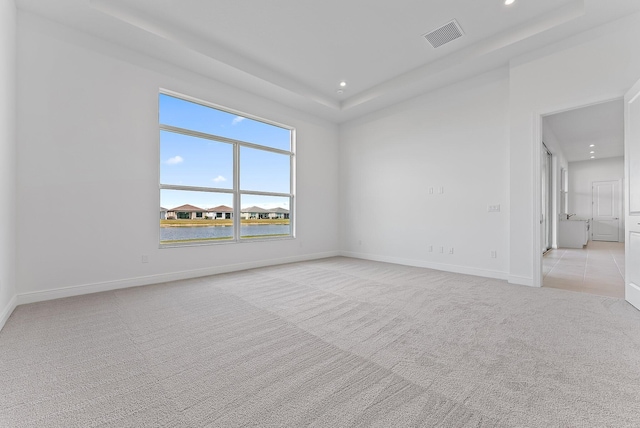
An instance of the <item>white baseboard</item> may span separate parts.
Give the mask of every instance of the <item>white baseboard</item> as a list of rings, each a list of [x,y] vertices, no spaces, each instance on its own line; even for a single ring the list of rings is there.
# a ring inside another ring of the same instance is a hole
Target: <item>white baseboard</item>
[[[352,252],[342,252],[341,256],[389,263],[426,268],[443,271],[477,276],[503,280],[507,280],[508,274],[504,272],[449,264],[410,259],[406,259]]]
[[[6,322],[14,310],[17,306],[17,297],[14,295],[7,305],[2,310],[0,313],[0,329],[1,331]]]
[[[228,265],[192,270],[145,276],[140,277],[86,284],[41,291],[17,294],[17,304],[19,305],[61,298],[107,291],[125,288],[148,285],[167,282],[213,275],[256,268],[325,258],[339,256],[339,251],[319,253],[297,256]]]
[[[153,275],[65,287],[47,290],[17,294],[0,314],[0,328],[2,327],[16,306],[31,303],[119,289],[194,278],[256,268],[340,256],[433,269],[442,271],[506,280],[510,283],[529,286],[533,286],[531,278],[509,275],[505,272],[448,264],[409,259],[391,257],[352,252],[332,251],[328,252],[243,263],[192,270]]]
[[[508,278],[508,282],[512,284],[522,285],[529,286],[533,287],[533,279],[530,277],[522,277],[513,275],[509,275]]]

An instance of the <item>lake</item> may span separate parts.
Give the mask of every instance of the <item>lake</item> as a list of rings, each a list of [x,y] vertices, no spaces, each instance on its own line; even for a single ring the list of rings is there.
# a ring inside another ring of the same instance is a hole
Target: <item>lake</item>
[[[233,226],[199,226],[197,227],[160,227],[160,241],[186,240],[215,238],[233,238]],[[260,225],[241,225],[241,237],[252,236],[277,235],[288,235],[290,232],[290,225],[258,224]]]

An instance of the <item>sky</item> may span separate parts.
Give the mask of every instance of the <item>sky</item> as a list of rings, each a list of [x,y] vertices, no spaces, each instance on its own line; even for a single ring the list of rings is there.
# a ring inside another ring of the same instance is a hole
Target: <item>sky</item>
[[[233,145],[161,130],[160,135],[160,183],[165,184],[181,185],[233,190]],[[290,130],[182,100],[160,93],[160,123],[285,150],[290,150]],[[262,191],[284,193],[290,193],[290,156],[247,147],[240,147],[240,190],[245,191]],[[161,190],[161,206],[168,209],[188,203],[201,208],[209,208],[221,205],[233,206],[231,194],[220,193]],[[242,208],[256,205],[265,208],[283,207],[289,210],[289,198],[243,195],[240,202]]]

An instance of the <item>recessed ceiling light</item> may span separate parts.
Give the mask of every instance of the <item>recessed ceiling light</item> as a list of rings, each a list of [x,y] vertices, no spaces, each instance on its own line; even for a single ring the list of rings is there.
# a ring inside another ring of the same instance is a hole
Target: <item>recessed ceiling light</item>
[[[590,151],[590,154],[594,154],[596,152],[594,151]]]
[[[505,0],[505,5],[509,5],[513,4],[515,0]]]
[[[347,83],[345,81],[341,81],[339,84],[339,86],[344,88],[345,86],[346,88]]]
[[[592,159],[593,159],[596,157],[594,156],[589,157]]]
[[[338,94],[342,94],[345,92],[341,89],[339,89],[335,92]]]
[[[590,144],[589,148],[590,147],[595,147],[595,145],[594,144]]]

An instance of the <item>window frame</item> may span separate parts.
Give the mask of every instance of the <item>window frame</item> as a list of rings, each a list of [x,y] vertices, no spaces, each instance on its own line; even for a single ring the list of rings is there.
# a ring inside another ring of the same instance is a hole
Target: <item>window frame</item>
[[[167,248],[216,245],[238,243],[295,239],[296,233],[296,129],[291,126],[212,103],[166,89],[160,88],[157,95],[158,131],[158,178],[159,188],[158,192],[159,202],[162,190],[173,190],[231,194],[233,198],[233,235],[232,239],[175,243],[162,243],[160,236],[160,227],[158,227],[158,240],[160,248]],[[232,145],[233,151],[233,188],[222,188],[167,184],[163,184],[161,180],[161,166],[162,160],[160,156],[161,140],[160,136],[163,131]],[[160,95],[165,95],[241,117],[288,130],[290,134],[290,151],[262,145],[253,142],[240,140],[160,123]],[[261,238],[241,238],[241,199],[243,195],[268,196],[289,198],[289,234],[280,236],[269,236]],[[241,147],[245,147],[282,155],[289,156],[289,185],[290,193],[244,190],[240,186],[241,162],[240,155]]]

